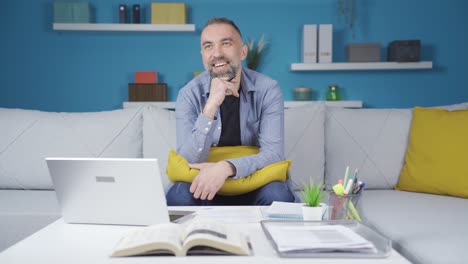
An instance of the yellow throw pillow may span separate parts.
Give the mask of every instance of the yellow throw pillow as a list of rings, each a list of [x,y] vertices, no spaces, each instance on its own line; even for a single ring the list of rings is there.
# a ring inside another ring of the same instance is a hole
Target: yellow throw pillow
[[[395,187],[398,190],[410,191],[454,196],[468,198],[468,109],[451,111],[441,109],[416,107],[413,111],[413,118],[411,126],[409,142],[405,159],[405,164],[400,175],[399,181]]]
[[[289,160],[285,160],[267,166],[261,169],[256,171],[249,176],[239,179],[227,179],[221,188],[218,193],[222,195],[230,196],[243,194],[254,190],[274,181],[280,181],[284,182],[288,176],[288,171],[291,161]],[[167,169],[166,171],[169,179],[173,182],[182,181],[191,183],[195,177],[199,172],[199,170],[189,168],[187,160],[183,157],[173,150],[171,150],[169,154]],[[247,146],[236,146],[232,147],[212,147],[208,158],[208,162],[216,162],[222,160],[256,154],[260,151],[257,147]]]

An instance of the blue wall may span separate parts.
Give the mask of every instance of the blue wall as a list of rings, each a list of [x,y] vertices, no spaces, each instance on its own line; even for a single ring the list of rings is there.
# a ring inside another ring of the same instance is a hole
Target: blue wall
[[[368,0],[357,0],[356,34],[354,39],[343,23],[338,23],[337,0],[224,0],[187,0],[189,23],[196,24],[197,32],[170,33],[148,32],[58,32],[52,30],[52,0],[18,0],[3,2],[0,17],[1,40],[0,45],[0,107],[13,107],[55,111],[94,111],[120,108],[123,101],[127,101],[127,84],[134,81],[134,72],[138,70],[155,70],[159,72],[160,81],[168,83],[170,101],[174,101],[180,88],[191,79],[193,71],[203,70],[199,49],[199,37],[200,31],[207,19],[214,16],[225,16],[234,20],[243,32],[243,36],[258,39],[264,32],[272,44],[270,53],[260,71],[278,80],[282,88],[286,100],[293,100],[293,88],[304,85],[313,88],[316,100],[323,100],[328,85],[337,83],[348,100],[362,100],[366,107],[410,107],[416,105],[428,106],[457,103],[468,101],[466,82],[468,55],[468,39],[465,27],[468,23],[468,0],[394,0],[390,1]],[[349,71],[327,72],[293,72],[289,71],[290,63],[301,61],[301,40],[302,24],[330,23],[334,24],[334,61],[345,61],[345,45],[354,42],[379,42],[382,46],[382,58],[385,59],[385,49],[390,41],[397,39],[421,39],[423,44],[422,51],[422,60],[433,60],[435,69],[418,71]],[[118,19],[118,5],[139,3],[146,8],[146,20],[149,21],[149,2],[117,0],[90,0],[96,9],[96,21],[102,23],[116,23]]]

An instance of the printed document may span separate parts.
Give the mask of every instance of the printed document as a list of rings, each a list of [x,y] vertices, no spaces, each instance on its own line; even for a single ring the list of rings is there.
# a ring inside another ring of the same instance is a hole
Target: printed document
[[[303,252],[313,253],[332,252],[347,252],[370,253],[376,253],[377,250],[374,244],[362,237],[349,228],[341,225],[298,226],[278,226],[272,225],[268,227],[268,231],[276,244],[279,252],[294,252],[298,253]]]

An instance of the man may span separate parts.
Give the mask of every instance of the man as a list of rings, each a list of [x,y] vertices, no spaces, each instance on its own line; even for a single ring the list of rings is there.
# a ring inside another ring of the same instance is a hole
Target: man
[[[168,205],[267,205],[275,201],[293,201],[294,197],[286,182],[272,182],[254,191],[239,196],[224,196],[216,194],[227,178],[237,179],[244,177],[270,164],[284,160],[284,103],[278,83],[266,76],[242,67],[242,62],[246,57],[248,49],[243,43],[240,31],[233,21],[223,18],[212,18],[206,24],[201,35],[201,55],[206,71],[195,78],[180,90],[176,104],[177,134],[177,152],[187,159],[190,167],[201,170],[191,184],[184,182],[176,182],[166,194]],[[212,163],[206,162],[211,146],[235,146],[238,145],[260,146],[260,152],[254,155]]]

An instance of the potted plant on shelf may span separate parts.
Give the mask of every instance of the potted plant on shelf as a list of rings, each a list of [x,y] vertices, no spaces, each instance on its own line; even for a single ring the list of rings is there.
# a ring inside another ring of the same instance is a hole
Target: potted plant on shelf
[[[355,38],[356,6],[356,0],[338,0],[338,17],[339,23],[341,23],[341,19],[343,19],[346,26],[348,27],[352,34],[353,39]]]
[[[248,39],[247,43],[248,51],[246,59],[247,66],[248,68],[253,70],[257,70],[264,58],[268,52],[270,43],[266,41],[264,36],[263,34],[257,43],[253,40],[252,39]]]
[[[324,197],[324,189],[325,183],[322,182],[318,184],[314,184],[312,177],[309,184],[303,184],[303,190],[301,191],[304,204],[302,208],[303,214],[303,220],[322,220],[323,215],[325,211],[325,205],[321,203]]]

